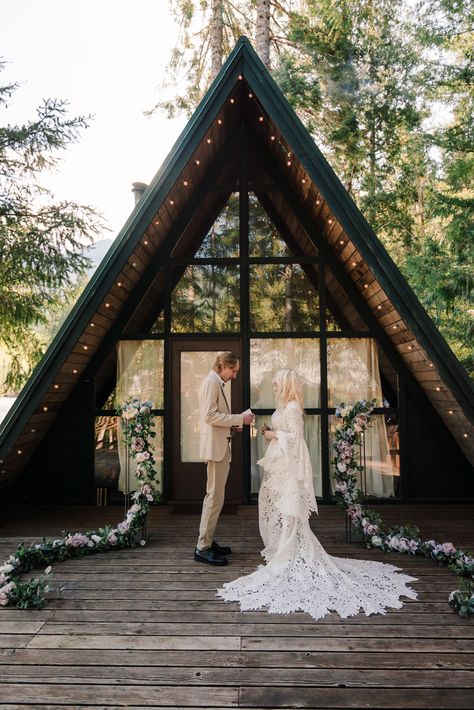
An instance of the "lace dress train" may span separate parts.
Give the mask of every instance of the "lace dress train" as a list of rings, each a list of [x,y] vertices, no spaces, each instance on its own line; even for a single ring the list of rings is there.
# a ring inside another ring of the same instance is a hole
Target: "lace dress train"
[[[284,407],[278,408],[272,416],[272,426],[279,438],[271,440],[265,455],[258,463],[264,467],[264,473],[259,495],[259,526],[264,548],[261,553],[266,563],[260,566],[252,573],[226,584],[216,592],[225,600],[239,602],[242,610],[255,610],[265,608],[272,613],[308,612],[315,620],[333,612],[344,618],[358,614],[362,610],[367,614],[384,614],[387,608],[402,608],[401,596],[417,599],[417,593],[407,585],[416,579],[402,573],[396,566],[379,562],[335,557],[327,554],[309,526],[309,517],[313,511],[317,511],[309,452],[303,437],[303,423],[302,410],[297,402],[291,402]]]

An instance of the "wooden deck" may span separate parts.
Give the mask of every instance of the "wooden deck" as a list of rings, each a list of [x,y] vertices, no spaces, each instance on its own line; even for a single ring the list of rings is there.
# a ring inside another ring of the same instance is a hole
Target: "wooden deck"
[[[391,561],[418,578],[419,601],[408,601],[402,610],[372,617],[361,615],[345,621],[333,615],[316,622],[303,613],[283,616],[259,612],[240,612],[237,606],[215,598],[215,587],[255,567],[260,561],[257,509],[249,506],[221,517],[217,539],[235,549],[228,568],[217,569],[194,562],[192,555],[200,516],[173,512],[171,508],[154,508],[148,525],[149,539],[146,547],[64,562],[55,566],[53,585],[66,587],[59,598],[54,594],[45,609],[23,611],[8,607],[0,609],[0,707],[11,708],[156,708],[474,708],[474,625],[456,615],[447,604],[447,595],[458,583],[454,574],[423,558],[367,550],[359,543],[346,543],[343,515],[333,507],[324,506],[312,526],[331,554]],[[37,541],[65,530],[78,531],[120,520],[122,508],[3,509],[1,517],[0,550],[3,560],[22,541]],[[423,536],[452,541],[466,550],[474,546],[474,506],[380,506],[385,521],[419,523]]]

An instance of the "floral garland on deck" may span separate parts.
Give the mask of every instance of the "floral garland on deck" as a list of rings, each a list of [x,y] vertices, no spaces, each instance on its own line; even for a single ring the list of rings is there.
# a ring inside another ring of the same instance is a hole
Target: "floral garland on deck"
[[[135,538],[141,530],[151,504],[159,500],[159,495],[156,489],[156,478],[155,463],[149,442],[156,434],[152,429],[154,416],[151,411],[152,403],[133,398],[124,402],[116,413],[122,418],[122,424],[125,440],[129,448],[130,456],[137,461],[136,476],[140,486],[132,496],[133,503],[128,510],[124,519],[114,527],[105,526],[97,531],[66,533],[64,537],[53,540],[43,539],[43,543],[30,546],[20,545],[17,549],[0,567],[0,606],[15,605],[19,608],[42,608],[45,603],[45,595],[50,589],[47,579],[51,571],[51,563],[94,553],[136,546]],[[25,581],[20,580],[21,574],[48,564],[43,576]],[[144,545],[146,541],[142,539],[139,545]]]
[[[355,528],[361,531],[367,546],[381,549],[388,552],[392,551],[423,555],[433,559],[439,564],[448,565],[450,569],[458,575],[465,578],[461,583],[460,588],[452,591],[448,599],[450,605],[464,618],[474,614],[474,557],[467,553],[457,549],[451,542],[439,543],[434,540],[422,541],[418,527],[403,525],[385,529],[381,518],[378,513],[363,505],[363,493],[358,487],[357,477],[363,469],[357,459],[356,449],[360,445],[363,433],[369,424],[376,400],[361,400],[352,405],[338,405],[335,415],[342,418],[342,423],[336,427],[333,446],[335,455],[331,462],[334,466],[335,494],[336,504],[345,511]]]

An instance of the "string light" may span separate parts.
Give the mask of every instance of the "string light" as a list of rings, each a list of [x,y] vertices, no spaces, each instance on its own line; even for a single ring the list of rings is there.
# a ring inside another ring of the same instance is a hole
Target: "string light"
[[[105,305],[106,308],[109,308],[110,307],[110,303],[106,302]],[[145,243],[147,243],[146,241]]]
[[[144,245],[148,245],[148,241],[146,240],[144,240]]]
[[[188,186],[188,182],[189,181],[185,180],[184,179],[183,184],[186,188]]]
[[[20,455],[22,454],[22,450],[17,450],[17,454]]]
[[[262,116],[259,117],[259,122],[263,122],[264,121],[264,117]]]
[[[206,139],[208,144],[211,144],[212,143],[212,139],[210,138],[208,138]]]
[[[122,286],[122,283],[121,282],[117,282],[117,286],[120,287]]]
[[[243,78],[243,77],[240,73],[238,76],[239,81],[240,80],[244,79]]]
[[[328,221],[329,224],[332,224],[333,223],[333,219],[331,218],[329,218]]]
[[[306,179],[304,178],[303,177],[301,181],[304,185],[306,183]]]
[[[253,95],[250,91],[248,95],[249,98],[253,98]]]
[[[58,384],[54,384],[54,389],[59,389],[59,385]]]
[[[352,263],[353,268],[354,267],[356,266],[356,262],[354,260]]]
[[[222,125],[223,122],[222,119],[219,118],[217,121],[218,125]]]
[[[368,284],[364,284],[364,288],[368,288]]]
[[[170,199],[169,201],[171,205],[174,205],[174,200]]]
[[[380,305],[378,305],[377,308],[378,310],[382,310],[382,306]]]
[[[454,413],[454,411],[452,410],[448,410],[448,414],[453,415]]]
[[[48,407],[47,406],[43,406],[42,408],[44,412],[47,412],[48,411]]]
[[[90,324],[91,327],[95,327],[95,325],[92,321]]]
[[[291,161],[287,161],[287,166],[290,167],[291,167],[292,163]]]
[[[87,345],[83,345],[83,349],[86,350],[88,350],[88,346]]]
[[[200,160],[196,159],[195,162],[195,164],[199,166],[200,164]]]
[[[77,369],[73,369],[73,374],[77,374],[78,373]]]
[[[230,101],[231,104],[234,104],[235,103],[235,99],[233,98],[231,98]]]
[[[344,240],[341,240],[339,241],[340,245],[344,245],[345,244]]]
[[[468,438],[468,433],[465,433],[463,434],[464,438]]]
[[[441,387],[437,386],[436,388],[435,386],[435,390],[438,392],[442,391],[441,390]]]
[[[274,141],[276,137],[273,135],[270,137],[271,142],[272,141]]]

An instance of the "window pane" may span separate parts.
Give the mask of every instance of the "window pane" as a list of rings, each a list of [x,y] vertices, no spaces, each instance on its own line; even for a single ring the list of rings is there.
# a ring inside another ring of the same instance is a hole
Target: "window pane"
[[[361,317],[352,300],[347,294],[346,291],[330,270],[326,266],[325,271],[326,299],[327,306],[326,315],[327,328],[334,330],[350,330],[363,331],[368,330],[367,325]]]
[[[171,330],[176,333],[218,332],[239,332],[240,326],[239,266],[189,265],[173,292],[171,301],[172,317]]]
[[[98,416],[95,420],[95,484],[97,488],[107,489],[109,500],[121,500],[121,496],[127,489],[127,454],[121,427],[121,421],[119,417],[103,416]],[[150,439],[150,447],[155,460],[155,469],[157,473],[157,490],[162,493],[163,469],[163,418],[157,415],[154,419],[154,430],[156,434],[155,438]],[[137,490],[138,484],[135,474],[137,463],[130,458],[128,469],[128,488],[130,492]]]
[[[182,462],[197,462],[201,461],[199,454],[200,434],[199,389],[204,378],[212,368],[217,356],[220,351],[182,351],[181,356],[181,391],[180,395],[181,401],[180,453]],[[231,410],[231,383],[229,380],[224,387],[225,396]]]
[[[124,340],[119,342],[118,353],[117,386],[117,406],[130,397],[138,397],[143,401],[150,400],[154,409],[163,409],[163,377],[164,355],[164,340],[144,340],[130,341]]]
[[[288,206],[284,206],[284,211],[288,233],[292,235],[288,237],[288,244],[285,238],[277,229],[275,225],[259,201],[255,194],[249,193],[249,253],[251,257],[271,257],[296,255],[317,256],[317,249],[294,215],[289,212]],[[269,202],[281,207],[281,193],[266,192],[266,196]]]
[[[152,327],[151,326],[150,333],[153,334],[160,334],[164,333],[164,313],[165,312],[161,311]]]
[[[249,254],[253,257],[262,257],[291,256],[289,248],[285,241],[281,237],[276,228],[254,194],[249,194]]]
[[[299,264],[256,264],[250,266],[250,329],[255,332],[270,332],[319,331],[319,297],[315,287]],[[308,269],[317,277],[317,266],[307,265]]]
[[[369,400],[375,397],[377,406],[381,406],[383,399],[378,360],[378,350],[375,341],[371,338],[334,338],[328,340],[327,352],[328,356],[328,396],[329,406],[334,407],[342,403],[352,404],[361,399]]]
[[[239,196],[237,192],[230,196],[229,200],[209,231],[195,255],[196,258],[225,258],[238,257],[240,252],[239,215]]]
[[[273,377],[277,370],[284,368],[291,368],[295,370],[302,380],[304,404],[308,408],[316,408],[320,406],[320,371],[319,340],[307,338],[260,338],[250,340],[250,372],[251,394],[251,407],[258,409],[274,408],[275,404],[272,386]]]
[[[320,420],[320,416],[314,415],[305,415],[304,420],[304,431],[305,439],[309,449],[313,472],[313,479],[315,494],[317,496],[322,496],[321,455]],[[256,494],[259,490],[263,474],[263,468],[255,462],[263,457],[267,447],[267,443],[261,434],[261,430],[264,423],[267,423],[270,427],[270,415],[259,415],[255,417],[255,424],[251,428],[251,493]]]
[[[380,498],[394,497],[398,495],[400,471],[400,459],[397,418],[390,414],[388,415],[374,415],[364,434],[363,444],[360,448],[358,458],[364,469],[358,477],[358,484],[365,495]],[[334,428],[341,423],[341,419],[331,415],[329,419],[330,451],[330,460],[334,458],[333,439]],[[334,491],[333,467],[331,463],[331,490]]]

